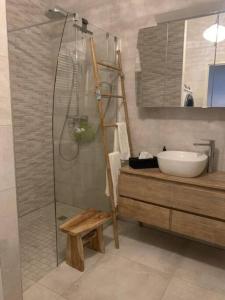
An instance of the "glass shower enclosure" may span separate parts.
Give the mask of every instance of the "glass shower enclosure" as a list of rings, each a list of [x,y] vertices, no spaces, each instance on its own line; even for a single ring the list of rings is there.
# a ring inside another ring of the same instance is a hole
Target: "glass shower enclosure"
[[[64,234],[60,232],[59,227],[66,219],[83,210],[90,207],[103,210],[110,210],[109,202],[105,194],[105,181],[106,177],[95,91],[90,55],[89,38],[94,37],[97,53],[100,60],[110,63],[115,63],[115,51],[119,46],[119,38],[85,22],[76,15],[69,15],[62,18],[48,20],[44,23],[9,31],[9,51],[14,137],[19,225],[23,286],[24,290],[39,280],[65,258],[66,238]],[[101,81],[102,88],[105,92],[112,93],[117,89],[117,74],[113,71],[103,71]],[[115,121],[117,110],[117,103],[105,101],[105,115],[109,122]],[[113,139],[113,131],[108,138]]]
[[[90,39],[93,35],[97,48],[97,52],[100,60],[105,61],[112,64],[115,63],[116,51],[119,42],[118,38],[92,25],[88,24],[87,29],[82,20],[77,19],[75,15],[66,22],[60,47],[56,75],[54,95],[54,145],[55,179],[56,213],[58,226],[68,218],[81,211],[90,207],[102,210],[109,210],[109,202],[105,194],[105,182],[106,178],[104,157],[101,136],[95,91],[95,86],[92,69],[90,50]],[[103,90],[107,93],[116,93],[117,85],[117,74],[113,71],[106,71],[102,73],[101,83]],[[115,119],[117,108],[116,103],[108,100],[105,101],[105,117],[109,120]],[[58,230],[58,257],[59,261],[63,261],[65,254],[66,236]]]

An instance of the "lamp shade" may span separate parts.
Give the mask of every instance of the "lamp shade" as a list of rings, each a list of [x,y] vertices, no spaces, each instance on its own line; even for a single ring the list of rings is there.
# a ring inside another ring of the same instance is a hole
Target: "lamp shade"
[[[220,42],[224,40],[225,40],[225,27],[221,25],[215,24],[208,28],[203,32],[203,36],[206,40],[214,43],[216,42]]]

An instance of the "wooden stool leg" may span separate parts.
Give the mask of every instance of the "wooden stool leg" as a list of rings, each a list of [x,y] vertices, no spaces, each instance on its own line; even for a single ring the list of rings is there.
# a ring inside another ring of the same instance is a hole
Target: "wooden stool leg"
[[[83,244],[81,236],[75,236],[67,235],[67,245],[66,262],[71,266],[79,270],[80,271],[84,271],[84,253]]]
[[[118,250],[119,248],[119,238],[118,229],[118,225],[117,218],[115,210],[113,213],[112,211],[112,217],[113,227],[113,231],[115,243],[115,246]]]
[[[105,253],[105,246],[103,236],[103,225],[100,226],[95,230],[96,234],[92,239],[90,243],[90,248],[96,251],[103,253]]]

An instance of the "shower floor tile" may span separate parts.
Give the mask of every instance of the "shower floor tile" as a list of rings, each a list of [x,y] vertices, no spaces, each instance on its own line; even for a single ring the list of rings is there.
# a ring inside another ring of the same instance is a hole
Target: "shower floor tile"
[[[20,241],[21,249],[20,247],[22,269],[23,285],[23,290],[27,289],[39,280],[56,267],[57,263],[56,258],[56,243],[55,222],[55,218],[54,205],[52,204],[19,218],[19,227]]]

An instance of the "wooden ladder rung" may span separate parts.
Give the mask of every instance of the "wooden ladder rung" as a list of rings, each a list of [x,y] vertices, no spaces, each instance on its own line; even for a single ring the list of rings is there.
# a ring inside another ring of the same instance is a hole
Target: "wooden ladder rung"
[[[102,62],[97,62],[98,65],[111,69],[118,71],[122,72],[121,71],[121,68],[120,70],[119,66],[107,64]]]
[[[122,99],[125,98],[121,95],[118,95],[106,94],[102,94],[100,95],[104,98],[115,98]]]

